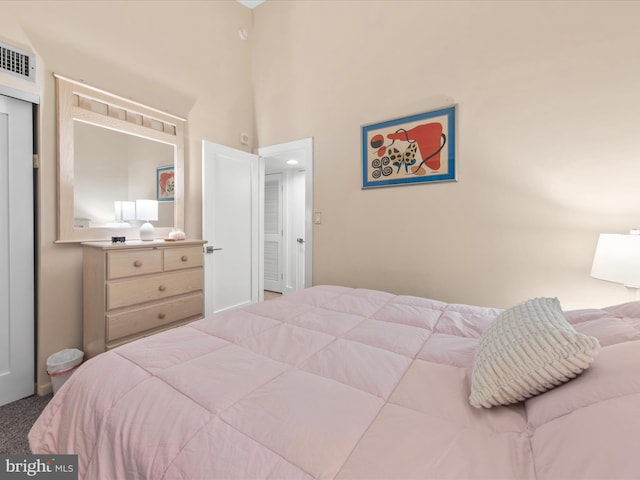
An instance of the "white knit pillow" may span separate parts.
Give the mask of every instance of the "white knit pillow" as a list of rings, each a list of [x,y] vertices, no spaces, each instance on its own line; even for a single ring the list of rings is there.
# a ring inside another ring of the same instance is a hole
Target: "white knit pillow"
[[[566,321],[557,298],[536,298],[502,312],[482,335],[472,369],[470,404],[475,407],[490,407],[518,402],[541,393],[573,378],[586,369],[596,356],[599,346],[597,339],[579,333]]]

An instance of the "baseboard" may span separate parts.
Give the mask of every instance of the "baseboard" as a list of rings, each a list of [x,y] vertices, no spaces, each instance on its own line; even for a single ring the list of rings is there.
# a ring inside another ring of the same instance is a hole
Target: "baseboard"
[[[48,395],[48,394],[52,393],[53,389],[51,382],[50,381],[46,383],[41,385],[36,384],[36,394],[40,396]]]

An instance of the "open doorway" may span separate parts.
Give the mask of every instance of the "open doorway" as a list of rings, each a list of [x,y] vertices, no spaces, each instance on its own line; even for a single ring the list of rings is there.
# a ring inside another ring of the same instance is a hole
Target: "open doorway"
[[[309,138],[257,149],[260,158],[264,159],[265,173],[264,234],[263,240],[264,264],[264,298],[273,298],[274,295],[292,293],[312,285],[312,225],[313,173],[313,139]]]

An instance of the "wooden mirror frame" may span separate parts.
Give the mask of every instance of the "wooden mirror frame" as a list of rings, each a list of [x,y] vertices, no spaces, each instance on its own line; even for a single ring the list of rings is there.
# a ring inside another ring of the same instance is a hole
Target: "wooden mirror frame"
[[[75,213],[74,196],[74,120],[131,135],[164,143],[174,147],[174,225],[170,227],[155,227],[155,236],[159,238],[167,237],[172,228],[184,229],[184,133],[186,120],[181,118],[123,98],[73,80],[54,74],[56,81],[58,144],[58,241],[59,243],[105,240],[111,240],[111,236],[124,236],[128,239],[139,239],[139,227],[116,228],[102,227],[76,228],[74,224]]]

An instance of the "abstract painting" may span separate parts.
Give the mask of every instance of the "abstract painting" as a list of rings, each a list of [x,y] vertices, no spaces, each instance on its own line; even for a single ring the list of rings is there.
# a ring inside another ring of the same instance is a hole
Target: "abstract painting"
[[[158,167],[157,170],[157,200],[161,202],[164,201],[174,201],[174,166]]]
[[[362,126],[362,187],[365,188],[435,182],[456,181],[455,162],[455,106],[369,125]]]

